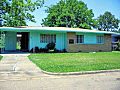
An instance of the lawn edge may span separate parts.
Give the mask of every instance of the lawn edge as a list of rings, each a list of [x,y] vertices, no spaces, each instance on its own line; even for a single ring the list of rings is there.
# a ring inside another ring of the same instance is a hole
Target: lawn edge
[[[120,72],[120,69],[114,69],[112,70],[104,70],[90,71],[83,71],[77,72],[73,72],[59,73],[50,72],[42,70],[40,70],[44,73],[50,75],[79,75],[90,74],[94,74],[103,73],[116,72]]]

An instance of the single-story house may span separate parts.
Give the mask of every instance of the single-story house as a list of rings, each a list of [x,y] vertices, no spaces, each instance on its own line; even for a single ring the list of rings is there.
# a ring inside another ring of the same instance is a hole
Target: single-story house
[[[45,48],[48,43],[52,42],[56,44],[55,48],[59,50],[61,50],[66,49],[68,53],[69,52],[89,52],[106,51],[111,51],[112,49],[112,43],[111,45],[112,39],[112,35],[116,33],[104,31],[92,30],[76,28],[57,27],[34,27],[26,26],[22,26],[20,27],[0,27],[0,47],[2,51],[4,47],[4,50],[9,51],[14,51],[16,50],[17,38],[17,34],[21,34],[21,49],[24,50],[29,50],[29,52],[32,48],[37,47],[41,48]]]

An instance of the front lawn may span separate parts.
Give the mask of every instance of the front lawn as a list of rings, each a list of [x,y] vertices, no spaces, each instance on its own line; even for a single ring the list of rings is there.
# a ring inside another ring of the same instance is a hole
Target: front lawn
[[[81,71],[102,70],[116,69],[120,69],[120,52],[100,52],[98,53],[56,53],[52,54],[48,53],[44,54],[32,54],[29,56],[28,56],[31,61],[32,61],[39,67],[43,70],[50,72],[77,72]]]

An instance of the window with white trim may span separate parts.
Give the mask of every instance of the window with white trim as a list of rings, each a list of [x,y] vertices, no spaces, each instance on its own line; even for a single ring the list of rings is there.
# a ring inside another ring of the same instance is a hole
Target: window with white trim
[[[77,36],[76,40],[77,38],[76,42],[79,43],[84,43],[84,35],[77,35],[76,38]]]
[[[104,36],[100,35],[98,36],[97,37],[97,43],[99,44],[104,43]]]
[[[43,43],[56,43],[56,35],[54,34],[41,34],[40,37],[40,42]]]

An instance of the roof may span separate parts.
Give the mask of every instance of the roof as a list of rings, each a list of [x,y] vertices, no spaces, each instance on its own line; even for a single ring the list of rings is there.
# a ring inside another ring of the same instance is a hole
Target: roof
[[[117,34],[117,33],[105,31],[93,30],[78,28],[74,28],[60,27],[44,27],[30,26],[22,26],[18,27],[0,27],[0,30],[5,31],[11,31],[22,32],[26,31],[24,32],[28,31],[26,32],[35,31],[47,31],[60,32],[78,32],[91,33],[98,33],[111,34]]]

